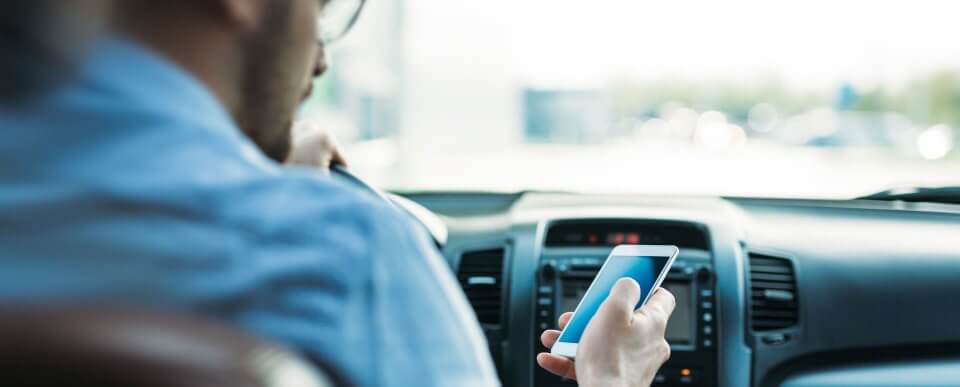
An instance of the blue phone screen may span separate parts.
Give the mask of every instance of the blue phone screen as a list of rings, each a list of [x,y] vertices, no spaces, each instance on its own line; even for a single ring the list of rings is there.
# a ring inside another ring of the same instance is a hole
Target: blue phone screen
[[[608,296],[613,286],[619,278],[629,277],[637,281],[641,290],[641,304],[646,298],[658,276],[670,258],[668,257],[630,256],[610,256],[589,290],[583,297],[579,305],[578,309],[559,339],[560,342],[571,343],[578,343],[587,325],[602,303]],[[641,307],[638,303],[637,308]]]

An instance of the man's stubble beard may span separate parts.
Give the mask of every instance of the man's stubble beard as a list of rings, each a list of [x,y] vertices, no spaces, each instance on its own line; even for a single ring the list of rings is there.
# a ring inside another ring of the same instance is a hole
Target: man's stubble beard
[[[284,162],[292,149],[292,123],[295,112],[295,104],[288,103],[289,97],[284,94],[288,91],[281,87],[282,81],[278,81],[275,69],[282,65],[273,59],[265,59],[262,55],[258,58],[251,58],[249,71],[244,82],[239,124],[245,133],[261,150],[267,156],[277,162]]]
[[[287,159],[292,149],[292,133],[293,119],[303,91],[291,83],[290,68],[287,58],[289,48],[284,47],[283,40],[291,34],[285,16],[289,14],[288,2],[275,2],[262,28],[263,32],[251,37],[243,76],[240,100],[237,113],[238,123],[244,132],[260,149],[270,159],[282,163]]]

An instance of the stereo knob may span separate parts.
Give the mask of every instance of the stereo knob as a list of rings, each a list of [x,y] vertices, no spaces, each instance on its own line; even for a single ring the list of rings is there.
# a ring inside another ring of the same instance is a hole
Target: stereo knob
[[[555,279],[557,272],[556,265],[552,262],[546,262],[541,265],[539,272],[541,282],[546,284],[551,283]]]
[[[707,267],[702,267],[697,271],[696,276],[698,282],[705,283],[709,283],[713,278],[713,273],[711,269]]]

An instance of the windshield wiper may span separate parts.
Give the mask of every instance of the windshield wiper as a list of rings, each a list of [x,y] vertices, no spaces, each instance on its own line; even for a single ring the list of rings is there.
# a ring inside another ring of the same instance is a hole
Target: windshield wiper
[[[954,186],[952,187],[938,187],[934,188],[928,187],[922,187],[902,189],[894,189],[880,192],[857,198],[861,200],[869,200],[892,201],[915,202],[940,203],[947,204],[960,204],[960,186]]]

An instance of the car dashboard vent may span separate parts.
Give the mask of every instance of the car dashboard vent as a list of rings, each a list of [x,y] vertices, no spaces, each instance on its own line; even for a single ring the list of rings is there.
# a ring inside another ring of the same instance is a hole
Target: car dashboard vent
[[[798,321],[798,305],[795,272],[791,261],[784,258],[761,254],[749,253],[749,259],[750,263],[749,278],[751,301],[751,326],[754,331],[767,331],[783,329],[796,325]]]
[[[486,250],[465,252],[461,256],[458,272],[458,279],[480,322],[486,324],[501,324],[503,301],[503,278],[505,255],[505,248],[497,248]]]

